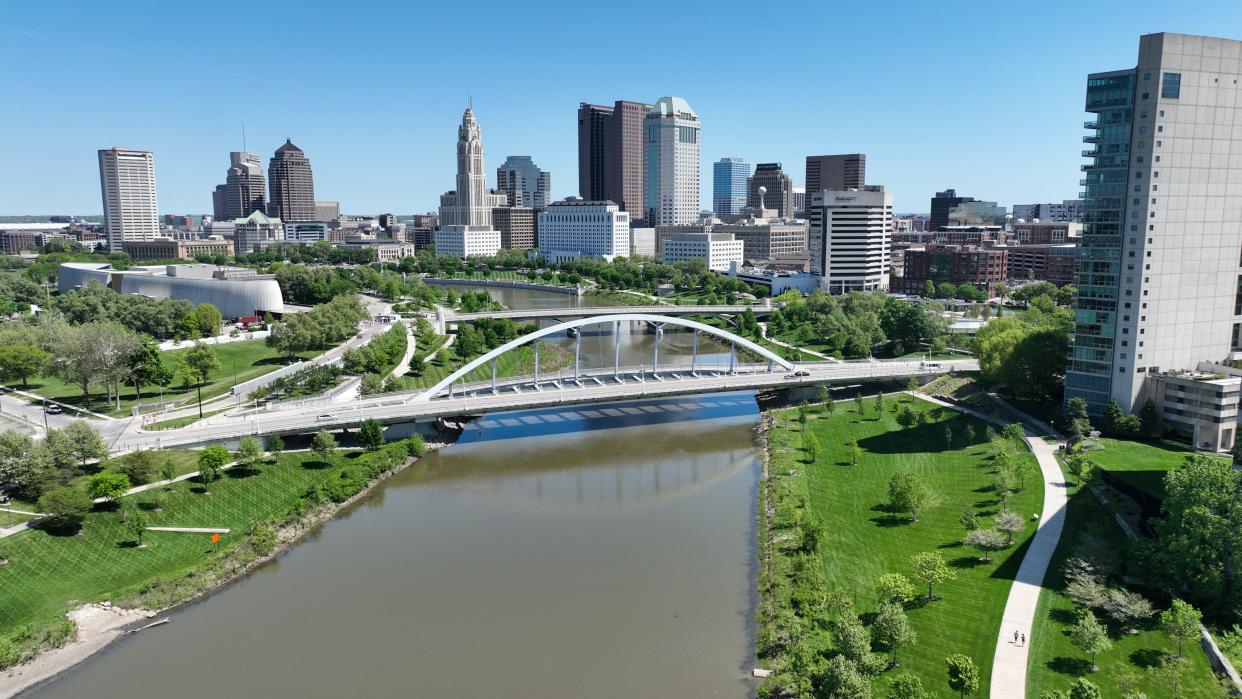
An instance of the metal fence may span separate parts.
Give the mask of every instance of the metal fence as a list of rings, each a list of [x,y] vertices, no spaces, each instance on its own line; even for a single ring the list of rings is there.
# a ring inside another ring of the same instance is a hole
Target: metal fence
[[[253,390],[269,384],[279,378],[287,376],[296,372],[309,366],[308,362],[299,361],[250,380],[238,384],[232,387],[231,394],[235,396],[241,395]]]

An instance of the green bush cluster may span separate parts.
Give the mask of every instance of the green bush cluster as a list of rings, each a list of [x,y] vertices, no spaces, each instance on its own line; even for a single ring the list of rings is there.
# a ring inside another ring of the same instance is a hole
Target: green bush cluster
[[[404,324],[396,324],[389,330],[373,339],[366,346],[348,349],[343,356],[343,363],[345,370],[355,374],[371,373],[378,374],[387,374],[401,359],[407,350],[408,338]]]
[[[47,650],[61,647],[76,637],[76,627],[73,622],[63,616],[56,615],[43,620],[22,625],[0,636],[0,670],[19,664]]]

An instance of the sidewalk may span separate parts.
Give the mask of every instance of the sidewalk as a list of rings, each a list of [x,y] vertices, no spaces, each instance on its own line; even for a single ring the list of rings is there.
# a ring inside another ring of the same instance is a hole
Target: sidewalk
[[[763,339],[774,344],[787,348],[792,349],[821,358],[828,361],[841,362],[837,358],[815,351],[793,345],[771,337],[767,333],[767,323],[758,323]]]

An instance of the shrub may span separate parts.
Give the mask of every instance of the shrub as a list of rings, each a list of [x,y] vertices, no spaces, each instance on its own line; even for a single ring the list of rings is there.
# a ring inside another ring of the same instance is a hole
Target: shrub
[[[87,489],[91,498],[102,498],[112,501],[117,500],[125,494],[131,486],[129,478],[123,474],[104,471],[91,476],[87,482]]]
[[[155,453],[145,450],[141,450],[130,454],[120,460],[118,471],[128,477],[131,484],[138,485],[148,483],[156,470],[157,460]]]
[[[275,531],[266,523],[260,522],[255,525],[250,536],[250,545],[259,556],[266,556],[272,553],[275,549],[278,542]]]

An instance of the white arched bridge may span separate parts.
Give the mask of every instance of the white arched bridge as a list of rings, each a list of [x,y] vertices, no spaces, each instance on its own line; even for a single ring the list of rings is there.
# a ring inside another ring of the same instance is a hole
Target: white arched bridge
[[[363,419],[373,418],[388,425],[557,406],[571,406],[649,398],[745,390],[770,390],[799,387],[849,385],[872,381],[934,376],[952,371],[975,371],[979,364],[974,358],[946,361],[874,360],[792,363],[768,349],[728,331],[688,319],[641,313],[615,313],[569,321],[544,328],[506,343],[472,361],[428,389],[368,396],[349,403],[306,404],[282,409],[277,403],[266,409],[224,413],[181,429],[125,435],[118,447],[128,449],[200,444],[235,439],[245,435],[294,434],[356,427]],[[656,329],[651,365],[621,366],[619,344],[615,345],[612,367],[581,369],[581,332],[574,343],[574,367],[556,373],[500,379],[495,372],[495,359],[526,344],[535,345],[548,336],[589,325],[626,322],[643,321]],[[692,329],[690,363],[661,364],[659,355],[664,326],[669,325]],[[700,362],[698,339],[702,333],[730,346],[727,361]],[[492,380],[458,384],[464,377],[489,364],[493,367]],[[739,356],[738,350],[761,359],[758,363]]]
[[[437,321],[442,328],[482,318],[507,318],[515,320],[560,320],[632,313],[649,314],[667,316],[704,315],[739,315],[748,310],[758,316],[765,316],[775,309],[768,298],[761,303],[751,305],[725,304],[703,305],[659,305],[637,306],[541,308],[464,313],[441,308],[437,312]]]

